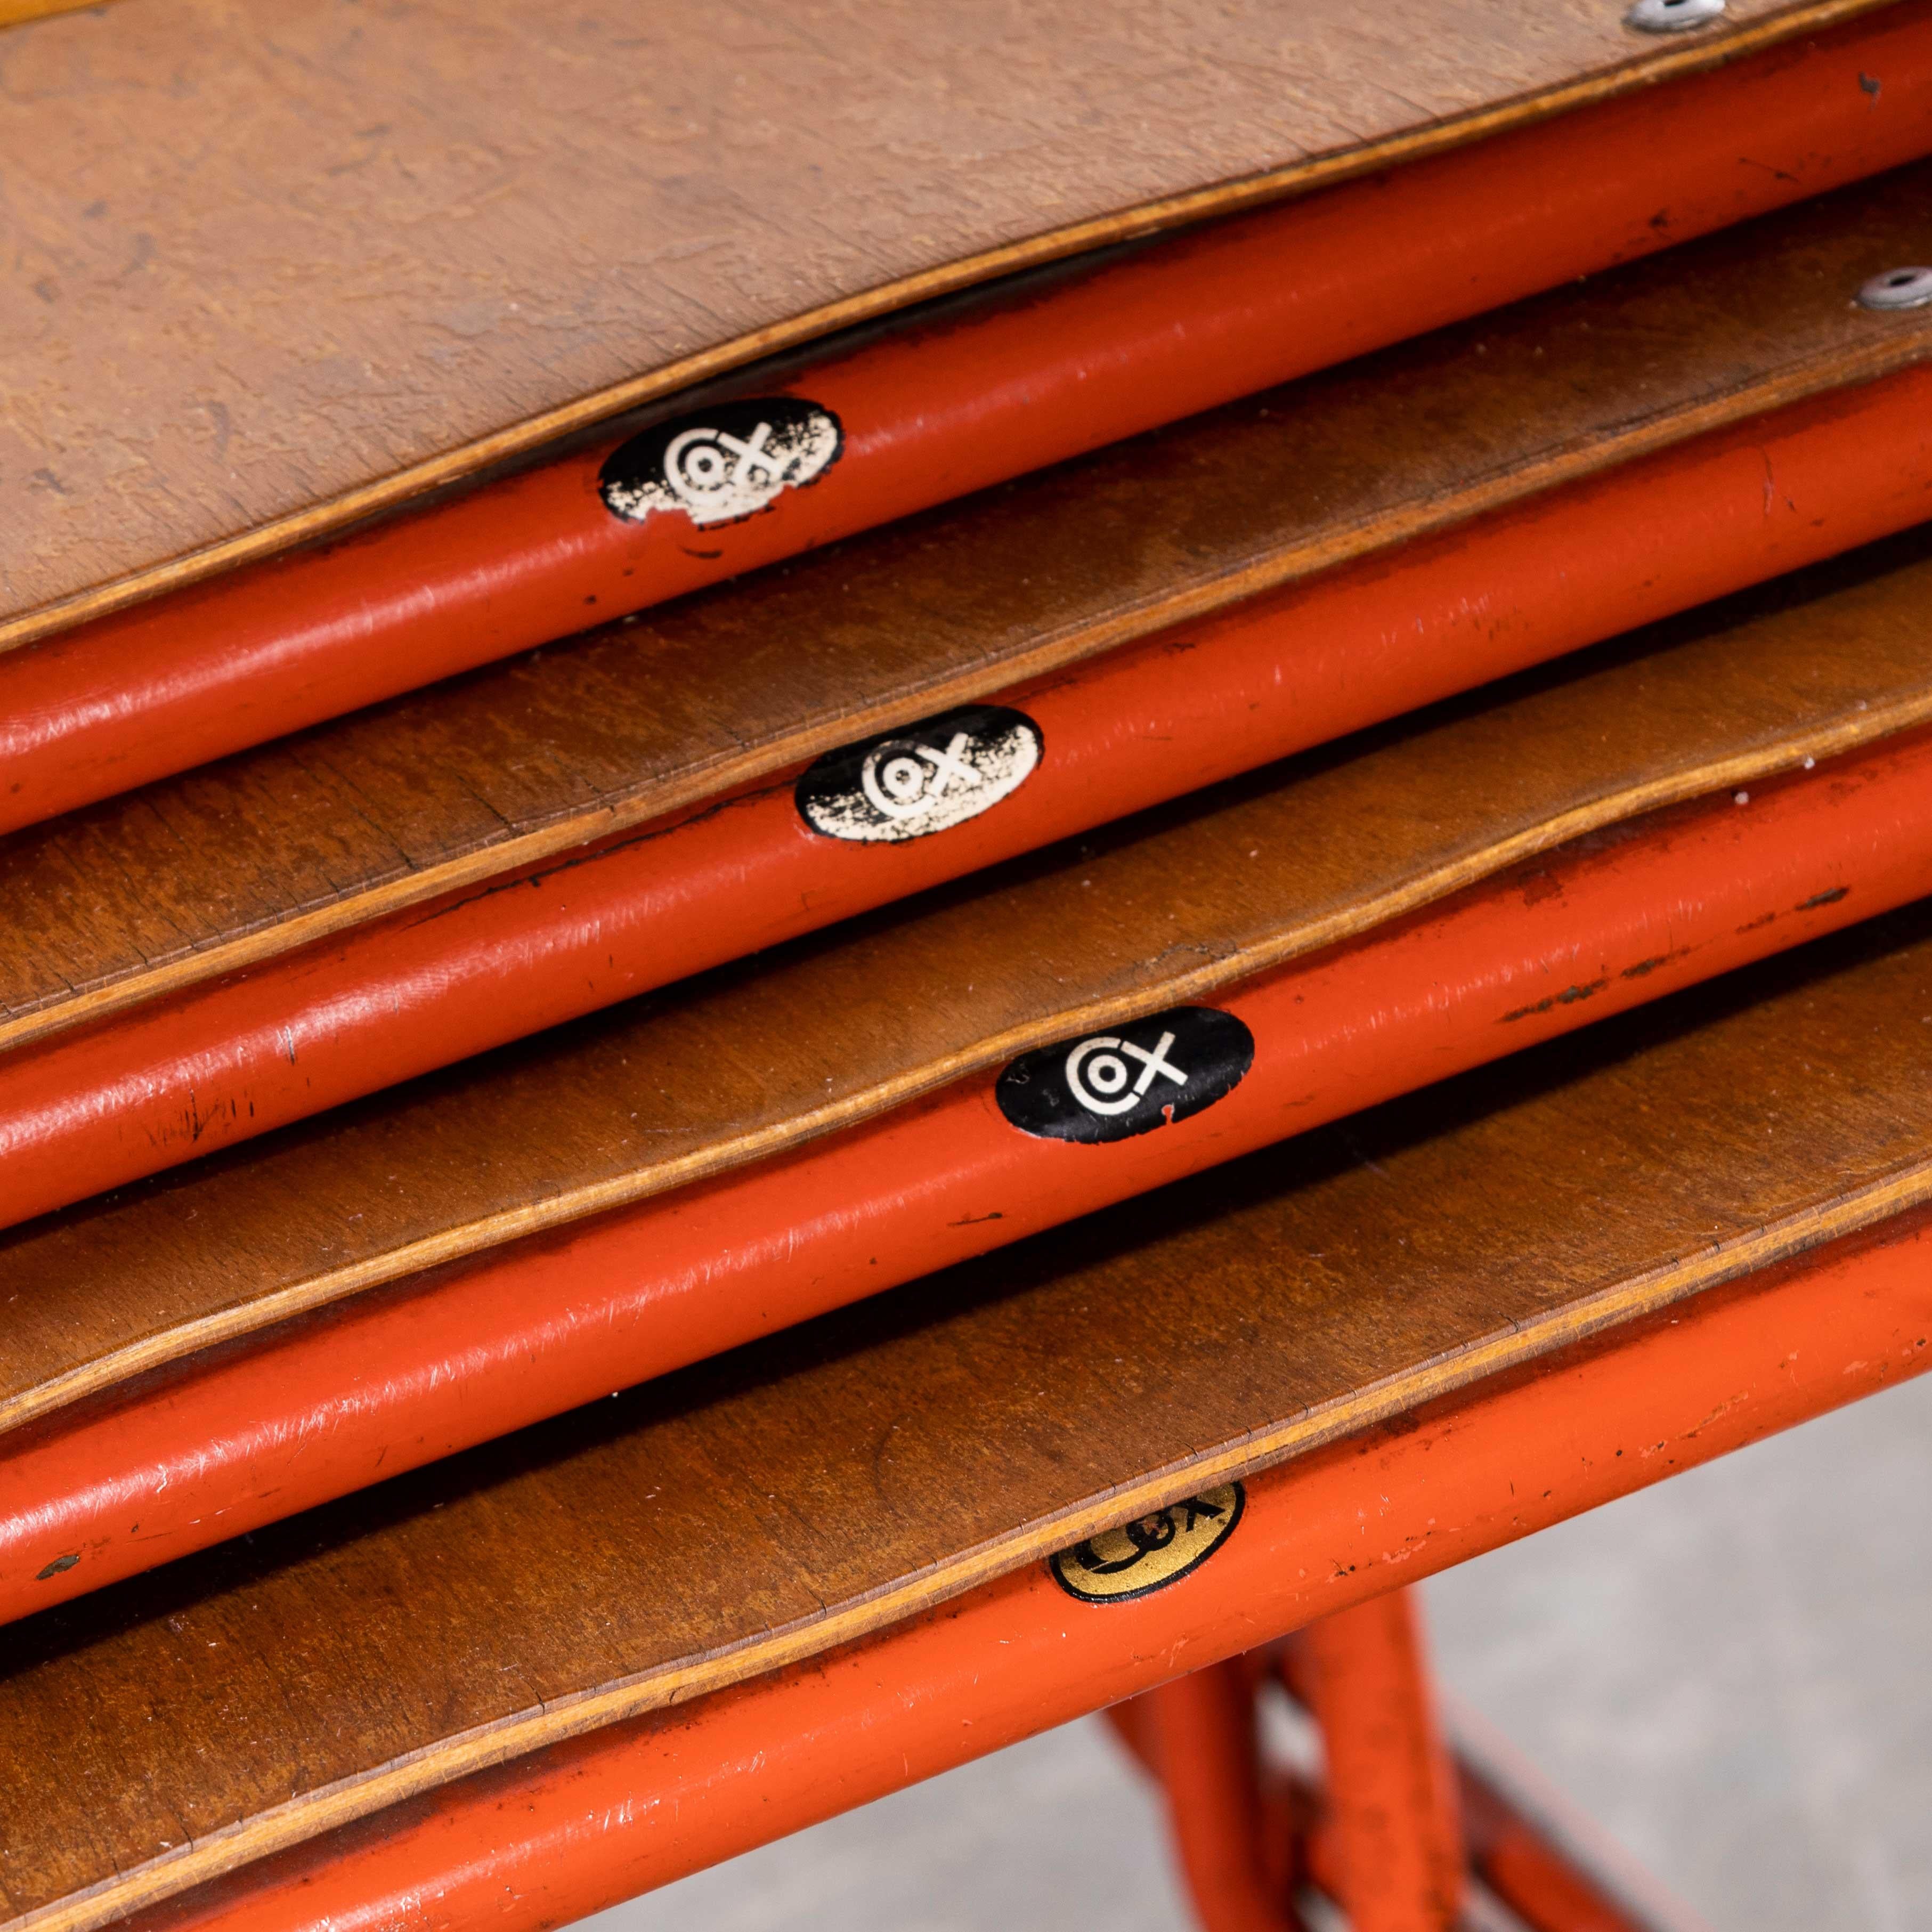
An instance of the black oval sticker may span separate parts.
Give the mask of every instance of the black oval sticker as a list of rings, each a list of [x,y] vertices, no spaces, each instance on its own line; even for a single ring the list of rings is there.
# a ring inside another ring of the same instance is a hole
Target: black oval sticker
[[[725,403],[646,430],[621,445],[604,462],[599,475],[600,493],[610,510],[626,520],[642,521],[654,512],[682,509],[700,527],[737,520],[767,507],[784,489],[801,488],[818,478],[842,453],[842,427],[832,412],[802,398],[778,398]]]
[[[995,1085],[997,1103],[1009,1123],[1030,1135],[1089,1144],[1119,1141],[1196,1114],[1218,1101],[1238,1084],[1253,1063],[1252,1034],[1239,1018],[1216,1009],[1184,1006],[1021,1056],[1004,1069]]]
[[[967,706],[889,734],[841,748],[819,759],[800,777],[794,794],[798,809],[808,826],[826,836],[862,842],[898,842],[926,836],[976,817],[1017,790],[1038,766],[1043,744],[1039,727],[1023,713],[1004,707]]]
[[[1117,1603],[1145,1596],[1191,1574],[1226,1541],[1240,1520],[1245,1505],[1245,1488],[1237,1481],[1168,1507],[1057,1553],[1048,1561],[1050,1574],[1064,1591],[1084,1602]]]

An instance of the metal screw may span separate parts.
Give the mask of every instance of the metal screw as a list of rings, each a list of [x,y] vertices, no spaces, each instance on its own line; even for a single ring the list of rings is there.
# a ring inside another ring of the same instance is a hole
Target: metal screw
[[[1910,309],[1932,304],[1932,266],[1916,266],[1893,268],[1867,280],[1858,290],[1856,299],[1859,305],[1869,310],[1889,310]]]
[[[1727,0],[1636,0],[1624,16],[1625,25],[1639,31],[1652,34],[1666,34],[1697,28],[1723,16]]]

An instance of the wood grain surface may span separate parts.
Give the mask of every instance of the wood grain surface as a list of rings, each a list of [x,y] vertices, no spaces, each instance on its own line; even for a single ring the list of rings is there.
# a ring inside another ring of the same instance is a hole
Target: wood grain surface
[[[536,1040],[14,1232],[0,1243],[0,1428],[14,1425],[184,1354],[404,1274],[656,1193],[874,1115],[966,1072],[1126,1015],[1183,1003],[1372,926],[1588,830],[1870,742],[1932,718],[1932,533],[1921,532],[1022,862]]]
[[[835,0],[796,19],[748,4],[660,7],[647,22],[566,14],[525,0],[368,8],[347,0],[146,0],[25,25],[0,44],[9,114],[10,259],[0,333],[14,380],[0,425],[1,595],[14,640],[222,562],[258,554],[758,354],[1001,271],[1428,151],[1866,11],[1864,0],[1737,0],[1715,32],[1646,38],[1597,0],[1553,0],[1530,20],[1505,0],[1438,0],[1399,30],[1337,0],[1300,8],[1291,32],[1268,5],[950,8],[938,15],[877,0]]]
[[[1932,345],[1932,310],[1876,316],[1845,298],[1877,266],[1932,256],[1932,165],[1924,165],[1707,240],[807,560],[183,776],[0,842],[0,1043],[16,1044],[196,982],[757,780],[838,743],[992,691],[1220,604],[1608,467],[1696,433],[1924,359]]]
[[[14,1924],[82,1927],[480,1765],[826,1648],[1118,1522],[1932,1198],[1932,918],[1920,907],[588,1409],[19,1626],[0,1690],[0,1882]]]
[[[0,0],[0,28],[17,25],[56,14],[80,10],[84,8],[100,8],[108,3],[108,0]]]

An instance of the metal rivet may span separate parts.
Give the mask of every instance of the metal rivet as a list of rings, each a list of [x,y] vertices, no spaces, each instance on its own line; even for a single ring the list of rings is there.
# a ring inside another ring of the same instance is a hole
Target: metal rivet
[[[1858,304],[1868,309],[1882,310],[1904,310],[1932,304],[1932,266],[1916,266],[1893,268],[1868,280],[1859,289],[1856,298]]]
[[[1654,34],[1676,32],[1700,27],[1721,17],[1726,10],[1726,0],[1636,0],[1624,16],[1624,24],[1639,31]]]

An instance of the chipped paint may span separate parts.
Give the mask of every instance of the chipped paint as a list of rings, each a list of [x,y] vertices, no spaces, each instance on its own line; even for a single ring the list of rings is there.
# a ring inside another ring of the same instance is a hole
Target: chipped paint
[[[1040,727],[1024,713],[1004,706],[964,706],[898,731],[841,748],[817,760],[800,779],[795,793],[797,808],[808,825],[823,836],[859,843],[901,842],[941,831],[978,816],[1017,790],[1038,766],[1044,746]]]
[[[614,514],[629,521],[643,521],[655,512],[682,510],[699,529],[740,520],[769,507],[787,489],[802,488],[818,480],[843,453],[843,430],[836,416],[814,404],[798,398],[778,398],[718,404],[698,417],[686,416],[657,426],[627,440],[608,458],[599,471],[599,493]]]

